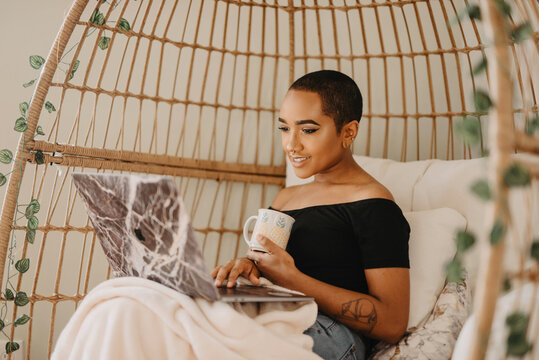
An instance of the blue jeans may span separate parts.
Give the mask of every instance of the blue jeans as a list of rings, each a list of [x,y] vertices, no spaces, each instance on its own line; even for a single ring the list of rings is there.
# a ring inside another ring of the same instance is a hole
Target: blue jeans
[[[362,360],[366,359],[366,355],[367,347],[362,337],[358,334],[339,322],[319,312],[315,323],[303,333],[312,337],[314,341],[313,351],[326,360]]]

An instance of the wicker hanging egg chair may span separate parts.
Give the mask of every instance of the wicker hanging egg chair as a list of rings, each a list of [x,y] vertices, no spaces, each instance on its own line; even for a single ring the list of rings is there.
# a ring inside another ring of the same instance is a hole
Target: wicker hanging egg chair
[[[27,130],[21,137],[17,157],[26,161],[13,165],[0,225],[0,265],[5,279],[9,269],[8,248],[12,236],[23,240],[28,229],[22,222],[13,222],[18,205],[37,198],[41,206],[34,243],[18,241],[21,258],[30,258],[30,271],[11,282],[17,290],[25,289],[31,302],[24,311],[32,318],[25,327],[11,328],[11,338],[26,341],[26,359],[49,358],[56,339],[77,305],[94,286],[111,276],[108,266],[70,176],[73,171],[153,173],[176,177],[210,267],[246,252],[240,237],[244,220],[261,207],[266,207],[285,183],[286,164],[275,123],[281,101],[291,81],[305,73],[320,69],[340,70],[355,79],[364,95],[364,113],[354,150],[356,154],[405,161],[429,159],[467,159],[480,156],[487,147],[482,137],[480,146],[472,149],[454,134],[457,124],[465,115],[477,116],[485,126],[488,114],[475,110],[471,94],[477,88],[488,88],[490,77],[471,73],[473,68],[485,55],[483,29],[473,19],[447,26],[468,3],[464,1],[284,0],[147,1],[139,0],[99,1],[75,0],[46,59],[27,113]],[[512,115],[520,129],[528,113],[537,111],[539,54],[535,32],[535,46],[528,50],[512,44],[510,55],[516,78]],[[516,0],[513,9],[512,21],[531,20],[535,30],[538,26],[539,6],[535,0]],[[12,305],[7,316],[15,320],[22,310]],[[41,111],[48,100],[55,111]],[[39,125],[46,135],[34,135]]]

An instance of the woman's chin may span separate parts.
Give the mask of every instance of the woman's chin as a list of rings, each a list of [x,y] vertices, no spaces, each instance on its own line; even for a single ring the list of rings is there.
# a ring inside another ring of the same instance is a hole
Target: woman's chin
[[[306,169],[297,168],[293,168],[294,172],[296,176],[297,177],[301,179],[307,179],[313,176],[314,174]]]

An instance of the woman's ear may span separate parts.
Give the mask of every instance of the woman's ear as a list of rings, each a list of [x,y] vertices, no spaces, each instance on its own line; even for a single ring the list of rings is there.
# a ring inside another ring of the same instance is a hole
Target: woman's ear
[[[353,120],[344,125],[341,130],[342,142],[344,148],[348,148],[352,144],[356,137],[358,133],[359,127],[359,123],[357,120]]]

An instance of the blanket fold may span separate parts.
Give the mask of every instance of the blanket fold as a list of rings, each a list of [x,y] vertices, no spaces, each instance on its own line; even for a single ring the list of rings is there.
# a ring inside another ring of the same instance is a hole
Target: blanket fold
[[[79,360],[100,359],[321,359],[312,352],[312,338],[302,333],[316,321],[317,309],[315,302],[293,303],[259,303],[229,304],[221,302],[210,302],[203,299],[194,299],[153,281],[135,277],[122,277],[105,281],[92,290],[84,299],[59,336],[51,360],[75,359]]]

